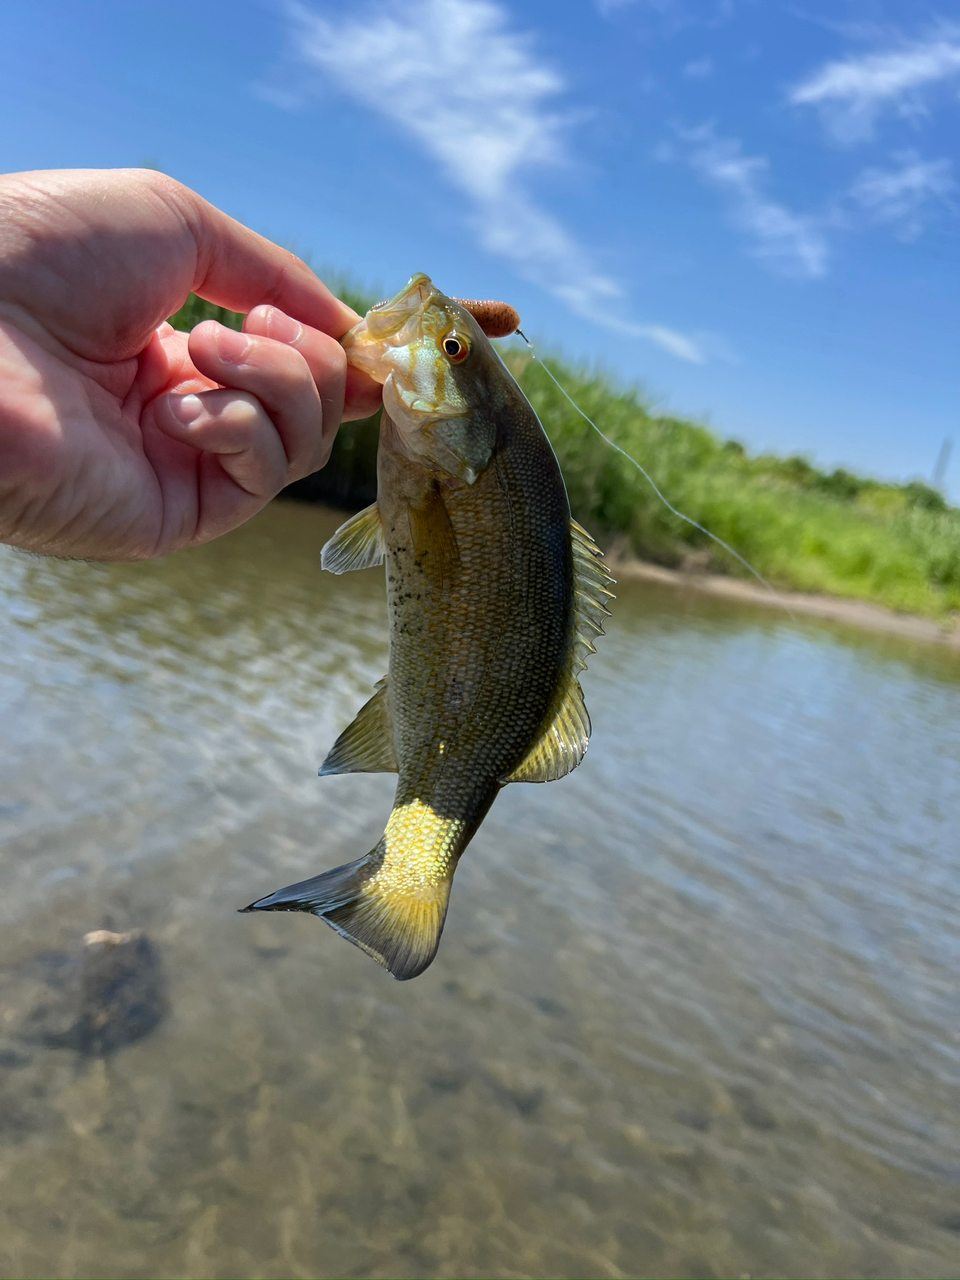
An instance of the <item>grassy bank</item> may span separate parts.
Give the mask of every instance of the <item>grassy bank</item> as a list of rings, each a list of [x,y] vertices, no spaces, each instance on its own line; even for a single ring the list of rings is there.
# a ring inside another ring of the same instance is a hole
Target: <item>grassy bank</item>
[[[886,484],[842,470],[823,472],[802,457],[751,456],[738,442],[721,440],[701,425],[651,411],[637,391],[617,386],[611,379],[548,357],[549,367],[572,397],[609,437],[642,463],[676,507],[733,546],[777,587],[874,601],[892,608],[940,617],[960,608],[960,510],[947,506],[940,494],[922,483]],[[746,571],[700,532],[671,514],[633,467],[600,439],[574,410],[528,353],[504,344],[502,354],[540,416],[560,460],[575,515],[607,545],[616,538],[636,556],[669,566],[690,565],[743,576]],[[340,433],[328,468],[288,489],[290,496],[356,509],[374,499],[377,420],[346,426]],[[210,316],[238,326],[240,318],[192,298],[173,321],[184,330]],[[361,313],[372,301],[345,283],[339,292]]]

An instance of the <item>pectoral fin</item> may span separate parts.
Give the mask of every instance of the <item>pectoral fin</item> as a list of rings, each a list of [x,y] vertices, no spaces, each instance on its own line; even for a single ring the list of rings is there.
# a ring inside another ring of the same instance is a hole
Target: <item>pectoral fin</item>
[[[437,587],[450,586],[459,574],[460,558],[456,535],[441,495],[435,488],[420,505],[409,507],[409,520],[413,548],[418,566]]]
[[[353,721],[340,735],[319,770],[320,776],[357,772],[398,772],[398,766],[394,744],[393,727],[387,695],[387,677],[379,682],[376,692],[361,709]]]
[[[321,564],[324,570],[339,574],[352,570],[376,566],[383,562],[385,549],[382,527],[378,505],[374,503],[355,515],[341,526],[323,548],[321,554]]]

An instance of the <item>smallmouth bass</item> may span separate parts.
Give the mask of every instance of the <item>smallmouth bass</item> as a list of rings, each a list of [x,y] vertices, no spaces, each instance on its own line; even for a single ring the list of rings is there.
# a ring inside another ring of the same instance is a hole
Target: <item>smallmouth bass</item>
[[[608,610],[610,575],[592,538],[573,520],[555,455],[531,406],[491,345],[480,323],[488,316],[440,293],[425,275],[416,275],[396,297],[375,307],[342,340],[349,362],[384,384],[376,503],[345,523],[322,550],[322,566],[336,574],[386,562],[390,647],[389,673],[331,749],[319,773],[397,771],[399,784],[390,818],[377,848],[360,859],[260,899],[245,910],[311,911],[402,980],[422,974],[437,953],[456,865],[502,787],[509,782],[542,782],[561,778],[581,763],[591,727],[578,679]]]

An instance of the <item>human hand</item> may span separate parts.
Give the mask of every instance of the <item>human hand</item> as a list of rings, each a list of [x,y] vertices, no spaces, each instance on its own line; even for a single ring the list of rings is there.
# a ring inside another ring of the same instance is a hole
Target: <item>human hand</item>
[[[252,517],[285,485],[325,465],[340,421],[368,416],[379,405],[380,387],[348,366],[338,339],[358,319],[298,258],[245,228],[169,177],[149,170],[31,172],[0,178],[0,540],[37,552],[102,560],[137,560],[206,542]],[[209,320],[184,335],[165,322],[193,291],[219,305],[247,313],[241,334]]]

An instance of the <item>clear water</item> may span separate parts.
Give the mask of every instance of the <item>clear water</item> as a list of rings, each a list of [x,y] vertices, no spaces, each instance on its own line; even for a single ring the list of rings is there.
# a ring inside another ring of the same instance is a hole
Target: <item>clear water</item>
[[[584,681],[596,732],[584,767],[562,783],[507,788],[461,863],[439,958],[421,979],[400,985],[311,916],[235,914],[253,898],[373,848],[389,810],[392,778],[316,778],[317,764],[386,668],[385,608],[379,570],[335,579],[319,572],[319,549],[336,520],[319,510],[280,504],[216,545],[143,566],[97,566],[0,553],[0,1274],[7,1276],[960,1276],[960,658],[953,652],[623,582],[609,631]],[[156,1032],[104,1059],[88,1059],[32,1036],[38,1012],[56,1000],[86,930],[144,927],[162,955],[171,1010]]]

